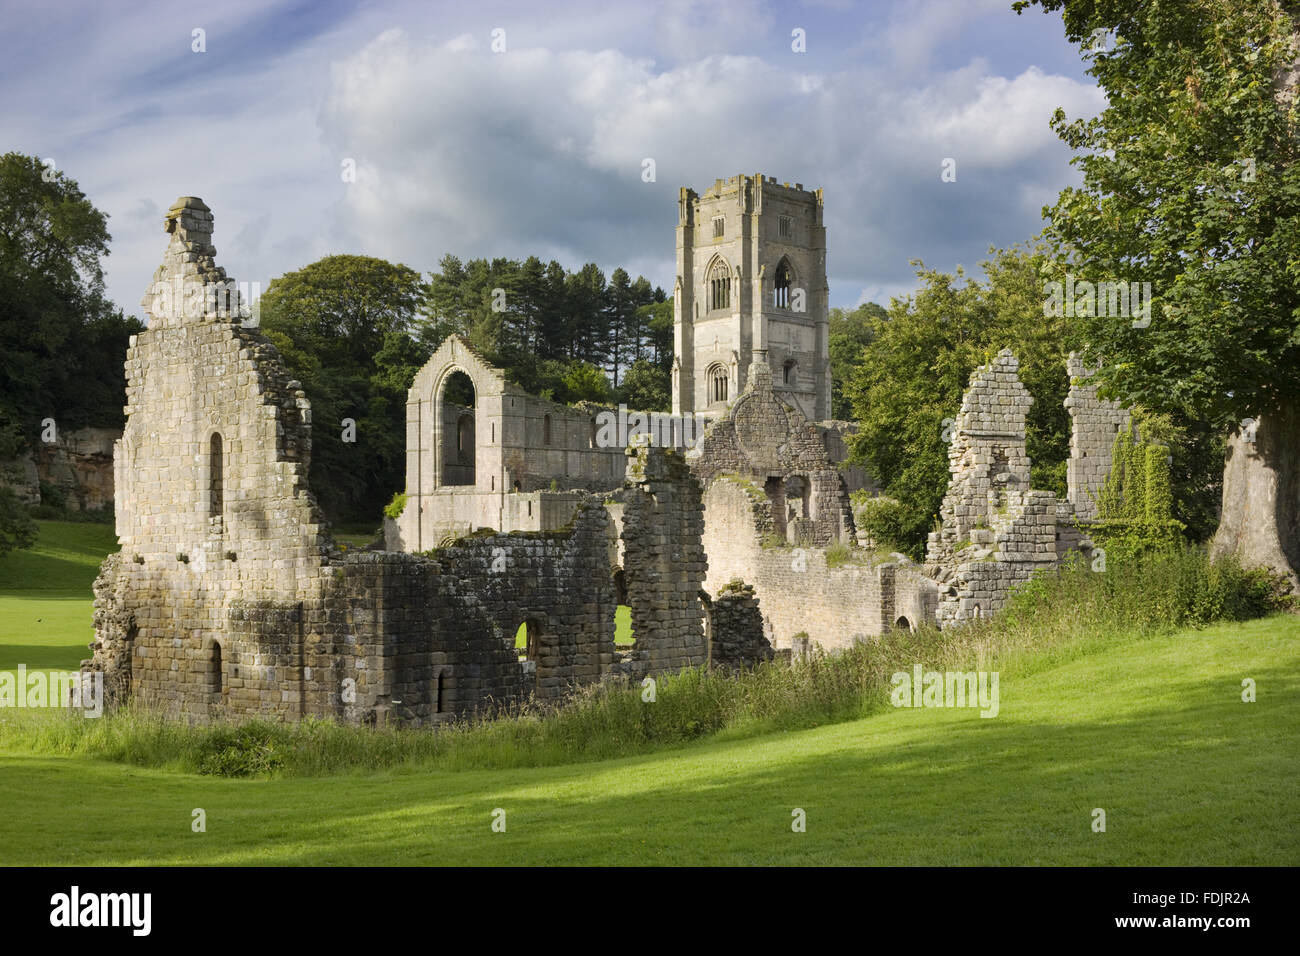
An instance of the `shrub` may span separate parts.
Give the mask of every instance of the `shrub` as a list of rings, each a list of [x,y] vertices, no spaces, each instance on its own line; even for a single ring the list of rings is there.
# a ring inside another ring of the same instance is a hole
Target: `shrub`
[[[252,722],[240,725],[217,725],[203,737],[196,756],[198,773],[231,777],[267,775],[279,770],[284,765],[284,758],[278,746],[284,746],[277,738],[286,736],[282,728],[260,722]]]
[[[824,551],[825,562],[828,569],[838,568],[849,562],[853,556],[853,550],[846,544],[838,540],[831,543]]]
[[[390,519],[397,520],[404,511],[407,503],[408,497],[405,492],[399,492],[394,494],[390,502],[383,510],[385,516]]]
[[[896,499],[883,496],[870,496],[854,493],[854,517],[857,528],[865,533],[877,548],[911,554],[917,556],[907,544],[908,534],[912,519],[904,505]]]

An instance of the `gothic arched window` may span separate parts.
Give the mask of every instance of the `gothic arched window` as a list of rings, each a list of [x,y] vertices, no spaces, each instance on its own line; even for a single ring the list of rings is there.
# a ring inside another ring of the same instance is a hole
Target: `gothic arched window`
[[[726,368],[721,365],[713,365],[708,374],[710,402],[725,402],[728,398],[729,377]]]
[[[723,260],[717,258],[709,269],[708,278],[710,310],[725,309],[730,308],[730,269]]]
[[[790,308],[790,293],[793,276],[788,260],[783,258],[776,269],[774,289],[775,306],[779,308]]]

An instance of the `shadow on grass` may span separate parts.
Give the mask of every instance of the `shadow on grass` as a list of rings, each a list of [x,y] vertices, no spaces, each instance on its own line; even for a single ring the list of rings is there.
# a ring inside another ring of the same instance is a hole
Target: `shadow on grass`
[[[1284,667],[1252,669],[1263,694],[1257,704],[1243,704],[1225,680],[1201,678],[1169,684],[1153,674],[1142,677],[1182,705],[1132,709],[1132,697],[1118,699],[1114,718],[1063,723],[1006,707],[1000,718],[981,720],[975,711],[897,711],[867,720],[751,740],[712,743],[600,764],[507,771],[426,772],[252,781],[215,780],[89,761],[17,756],[0,765],[0,863],[411,864],[838,864],[1293,865],[1300,861],[1300,799],[1293,784],[1300,775],[1300,678]],[[193,835],[188,824],[194,806],[207,810],[208,833]],[[507,832],[493,833],[491,813],[498,806],[507,813]],[[1107,833],[1092,833],[1093,808],[1106,810]],[[795,807],[807,812],[807,833],[790,830]]]
[[[0,645],[0,672],[15,672],[20,664],[25,666],[28,671],[44,669],[78,670],[81,661],[92,657],[92,651],[84,643],[72,647],[60,645]]]

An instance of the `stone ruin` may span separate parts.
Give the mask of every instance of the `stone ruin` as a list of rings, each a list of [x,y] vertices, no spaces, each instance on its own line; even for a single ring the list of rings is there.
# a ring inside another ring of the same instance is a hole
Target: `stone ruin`
[[[96,639],[83,671],[101,671],[115,701],[135,697],[173,716],[201,720],[219,716],[297,719],[315,715],[359,724],[394,719],[425,724],[529,699],[556,701],[578,686],[607,679],[636,678],[709,663],[709,630],[728,647],[761,641],[762,633],[736,637],[706,627],[700,596],[707,563],[701,543],[701,489],[678,452],[641,443],[618,453],[625,465],[617,490],[574,496],[562,525],[529,531],[479,529],[422,551],[344,551],[335,546],[307,485],[311,438],[311,403],[285,371],[271,342],[207,298],[202,309],[179,308],[180,297],[151,292],[145,303],[151,321],[128,349],[126,427],[115,448],[118,553],[105,560],[94,586]],[[170,209],[165,224],[171,239],[154,288],[199,288],[227,278],[212,262],[212,216],[200,200],[186,197]],[[629,652],[614,646],[615,612],[619,602],[630,604],[637,638]]]
[[[1112,465],[1113,442],[1117,433],[1131,429],[1130,412],[1118,402],[1098,398],[1098,386],[1086,384],[1095,371],[1086,367],[1078,354],[1071,352],[1066,363],[1072,387],[1065,403],[1072,420],[1070,455],[1067,465],[1067,480],[1068,496],[1080,521],[1092,521],[1098,518],[1098,497],[1104,487]]]
[[[1101,399],[1072,355],[1070,501],[1030,489],[1024,418],[1032,402],[1008,349],[973,375],[952,434],[950,485],[924,565],[859,546],[848,493],[868,482],[846,459],[850,423],[808,421],[757,358],[749,367],[743,392],[701,424],[672,415],[648,434],[608,442],[598,424],[608,408],[561,406],[523,392],[458,336],[449,337],[415,378],[408,397],[406,506],[385,528],[384,550],[348,551],[336,546],[310,492],[311,404],[267,338],[241,321],[237,302],[208,292],[234,286],[214,263],[211,213],[200,200],[187,196],[166,213],[169,246],[144,303],[150,322],[128,348],[126,426],[113,451],[119,552],[105,560],[95,584],[95,644],[83,672],[102,671],[112,700],[135,698],[182,718],[244,717],[428,724],[533,700],[552,703],[593,682],[637,680],[694,666],[748,667],[794,651],[845,649],[895,627],[946,626],[995,613],[1015,587],[1074,547],[1086,548],[1087,507],[1103,481],[1115,428],[1127,414]],[[614,644],[618,607],[630,609],[634,644]]]
[[[1002,608],[1012,588],[1039,570],[1056,566],[1057,500],[1052,492],[1030,490],[1030,462],[1025,449],[1025,420],[1033,399],[1018,378],[1018,361],[1009,349],[1003,349],[994,360],[974,372],[953,429],[949,451],[951,480],[940,510],[941,530],[929,534],[926,571],[941,587],[937,616],[939,625],[991,615]]]

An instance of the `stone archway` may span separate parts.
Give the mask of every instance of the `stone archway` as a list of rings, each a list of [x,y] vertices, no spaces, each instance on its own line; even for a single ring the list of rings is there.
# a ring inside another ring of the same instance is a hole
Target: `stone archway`
[[[453,365],[448,367],[435,385],[433,399],[432,446],[435,452],[435,472],[439,486],[458,485],[474,486],[477,482],[478,390],[468,372],[458,366]]]

